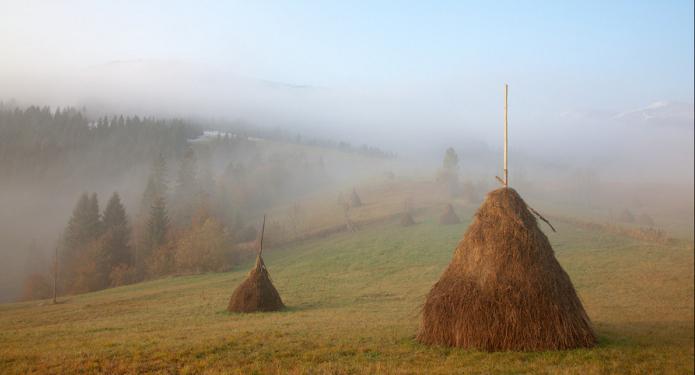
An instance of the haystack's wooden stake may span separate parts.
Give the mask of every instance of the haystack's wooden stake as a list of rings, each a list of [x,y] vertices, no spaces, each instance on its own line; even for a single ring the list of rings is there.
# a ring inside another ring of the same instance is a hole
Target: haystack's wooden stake
[[[259,257],[262,253],[263,247],[264,227],[265,228],[266,215],[264,215],[263,218],[262,229],[260,238],[259,251]]]
[[[507,115],[508,109],[508,86],[509,85],[505,84],[504,105],[504,186],[508,188],[508,113]]]

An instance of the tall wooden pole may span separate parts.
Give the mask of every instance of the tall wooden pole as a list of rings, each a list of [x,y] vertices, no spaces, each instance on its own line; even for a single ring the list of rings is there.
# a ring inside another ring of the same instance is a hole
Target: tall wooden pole
[[[261,255],[263,248],[263,243],[264,231],[266,219],[266,215],[264,215],[263,218],[262,228],[260,237],[259,252],[259,256]]]
[[[504,183],[505,187],[508,187],[508,86],[509,85],[505,84],[504,103],[504,167]]]

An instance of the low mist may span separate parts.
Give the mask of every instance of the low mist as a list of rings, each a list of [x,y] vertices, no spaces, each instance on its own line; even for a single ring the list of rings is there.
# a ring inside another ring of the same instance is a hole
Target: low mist
[[[327,196],[334,200],[359,185],[383,180],[385,176],[434,181],[447,148],[457,151],[459,180],[484,192],[495,187],[502,168],[503,89],[509,83],[510,183],[552,211],[555,205],[569,205],[589,216],[608,219],[627,207],[658,217],[661,226],[692,239],[693,217],[693,35],[681,32],[692,26],[692,19],[675,18],[672,26],[634,40],[628,34],[639,29],[645,16],[639,12],[623,19],[620,9],[606,6],[599,15],[622,22],[619,26],[584,32],[581,24],[549,22],[544,28],[530,27],[538,20],[531,15],[495,18],[489,8],[478,10],[489,17],[489,24],[476,21],[477,15],[461,4],[450,9],[402,10],[390,24],[376,25],[369,19],[385,9],[366,11],[339,6],[321,17],[302,6],[209,5],[189,14],[179,5],[160,4],[166,14],[155,24],[137,26],[161,11],[155,5],[99,6],[81,1],[65,5],[9,2],[0,7],[0,47],[4,51],[0,69],[0,98],[4,132],[0,186],[0,255],[6,260],[0,267],[0,301],[18,299],[23,278],[30,272],[46,272],[81,193],[96,193],[102,210],[110,196],[118,191],[131,225],[137,225],[154,160],[161,154],[167,165],[170,202],[176,202],[177,171],[188,149],[194,150],[198,178],[206,179],[207,193],[223,202],[235,190],[234,207],[226,211],[215,201],[224,225],[241,231],[270,209],[289,206],[309,196]],[[63,126],[59,120],[38,120],[67,108],[80,116],[85,133],[70,135],[42,134],[41,126]],[[121,133],[97,130],[111,128],[120,115],[134,121]],[[13,124],[9,114],[34,107],[37,114],[16,117],[27,123]],[[137,133],[131,130],[144,119],[157,132]],[[14,129],[37,128],[22,139]],[[27,147],[9,152],[15,140]],[[49,155],[44,159],[24,159],[29,155]],[[50,153],[57,138],[60,150]],[[647,53],[665,58],[643,57]]]

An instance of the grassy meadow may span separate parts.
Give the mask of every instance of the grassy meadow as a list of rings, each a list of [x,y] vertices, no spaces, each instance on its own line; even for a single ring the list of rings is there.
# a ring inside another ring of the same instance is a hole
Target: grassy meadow
[[[626,373],[645,374],[693,374],[693,244],[688,241],[665,245],[648,243],[558,223],[558,233],[548,233],[559,260],[571,277],[600,336],[599,347],[572,351],[521,353],[516,352],[490,353],[421,345],[414,340],[421,306],[428,290],[444,269],[473,212],[469,209],[459,210],[464,223],[447,227],[436,225],[433,212],[415,217],[421,224],[403,229],[395,221],[378,224],[354,233],[343,233],[267,250],[266,260],[275,284],[288,308],[280,313],[230,314],[225,310],[230,294],[250,268],[250,262],[229,273],[174,277],[82,295],[61,298],[60,304],[52,305],[44,301],[0,305],[0,373],[241,373],[332,373],[341,374],[364,373],[557,373],[580,374]]]

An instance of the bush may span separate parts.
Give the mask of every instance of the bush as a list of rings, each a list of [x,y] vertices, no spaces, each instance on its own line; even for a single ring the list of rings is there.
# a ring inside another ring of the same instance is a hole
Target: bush
[[[193,226],[178,240],[175,253],[175,264],[177,272],[188,273],[199,273],[212,271],[217,272],[229,270],[233,262],[233,253],[231,249],[232,242],[225,228],[216,220],[212,218],[208,218],[202,224]]]
[[[175,269],[174,266],[174,261],[175,243],[171,241],[159,247],[154,250],[146,262],[147,274],[148,277],[157,277],[173,273]]]

